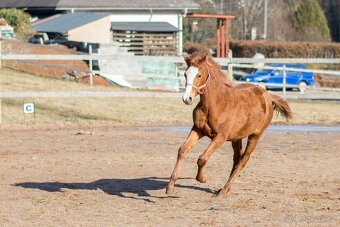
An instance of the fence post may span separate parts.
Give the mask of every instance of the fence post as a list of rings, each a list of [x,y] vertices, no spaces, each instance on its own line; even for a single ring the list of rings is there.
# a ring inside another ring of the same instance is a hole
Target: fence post
[[[283,96],[286,96],[286,65],[283,65],[283,89],[282,87],[283,91]]]
[[[0,29],[0,57],[2,54],[2,32]],[[2,66],[2,61],[0,58],[0,70]]]
[[[232,51],[230,48],[228,51],[228,76],[231,81],[233,81],[233,73],[232,58]]]
[[[2,124],[2,99],[0,96],[0,124]],[[2,54],[2,32],[0,29],[0,57]],[[0,79],[0,85],[1,93],[3,89],[2,84],[1,77]],[[0,72],[2,68],[2,61],[0,58]],[[0,75],[1,76],[1,73]]]
[[[92,55],[92,45],[89,45],[89,60],[90,76],[90,84],[92,87],[93,83],[93,70]]]

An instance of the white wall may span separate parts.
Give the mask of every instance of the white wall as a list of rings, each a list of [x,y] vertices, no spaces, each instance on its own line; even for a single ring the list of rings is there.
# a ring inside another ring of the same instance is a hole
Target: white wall
[[[110,30],[111,26],[110,17],[108,16],[103,18],[84,25],[76,28],[68,32],[68,39],[73,41],[86,42],[91,42],[98,43],[107,44],[111,42],[111,34]]]

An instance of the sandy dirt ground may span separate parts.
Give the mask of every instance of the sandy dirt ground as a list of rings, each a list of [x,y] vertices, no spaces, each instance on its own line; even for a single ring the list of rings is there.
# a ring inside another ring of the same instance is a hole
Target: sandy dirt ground
[[[155,128],[125,127],[100,127],[91,129],[81,128],[0,129],[0,226],[182,226],[306,226],[340,226],[340,132],[318,132],[266,132],[245,169],[236,180],[230,193],[225,199],[215,198],[215,193],[225,182],[232,166],[232,150],[230,144],[226,142],[210,159],[206,167],[207,183],[201,184],[194,180],[196,173],[196,159],[210,141],[204,138],[192,151],[185,162],[173,196],[169,197],[165,195],[165,187],[175,162],[178,148],[185,139],[188,133],[179,131],[166,131]]]

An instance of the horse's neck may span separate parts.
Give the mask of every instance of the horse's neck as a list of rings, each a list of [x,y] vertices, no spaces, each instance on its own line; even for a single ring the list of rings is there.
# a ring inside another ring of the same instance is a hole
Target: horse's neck
[[[207,88],[205,94],[201,95],[201,102],[204,109],[209,112],[214,108],[216,108],[218,102],[220,102],[225,99],[226,95],[230,97],[232,92],[231,90],[231,86],[229,85],[230,81],[228,81],[225,77],[222,72],[215,72],[215,74],[211,76],[207,85]]]

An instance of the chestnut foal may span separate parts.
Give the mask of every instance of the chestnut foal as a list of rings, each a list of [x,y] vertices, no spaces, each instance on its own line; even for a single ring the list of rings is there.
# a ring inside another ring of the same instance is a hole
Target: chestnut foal
[[[234,152],[233,165],[229,178],[224,186],[219,192],[218,196],[223,196],[227,194],[230,189],[232,184],[236,177],[245,166],[263,133],[270,123],[272,119],[274,110],[289,120],[293,117],[287,102],[278,96],[270,94],[265,90],[258,86],[250,84],[242,84],[235,86],[229,81],[221,71],[219,65],[212,60],[208,55],[196,52],[189,56],[185,56],[185,60],[187,64],[187,69],[185,73],[186,84],[186,88],[182,98],[184,103],[188,105],[193,104],[193,99],[200,94],[200,100],[193,112],[193,126],[186,141],[179,149],[176,163],[169,182],[166,189],[166,194],[171,194],[174,188],[175,182],[178,177],[183,160],[188,151],[196,144],[198,140],[205,136],[210,138],[211,142],[205,150],[199,157],[197,162],[198,168],[196,179],[202,183],[206,182],[206,178],[202,170],[210,157],[225,141],[231,141]],[[242,149],[242,139],[247,137],[247,144],[245,150]]]

